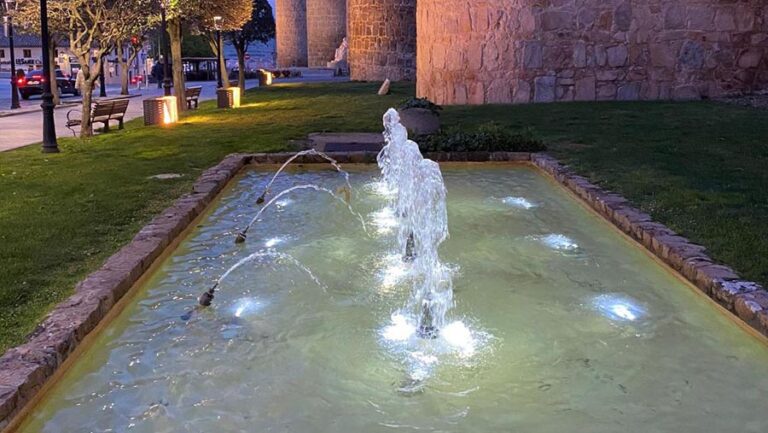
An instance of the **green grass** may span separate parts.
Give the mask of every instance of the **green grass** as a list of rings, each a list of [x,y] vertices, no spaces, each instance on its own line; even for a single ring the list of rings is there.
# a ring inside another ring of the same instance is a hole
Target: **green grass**
[[[733,267],[744,277],[768,286],[768,111],[702,101],[698,102],[630,102],[545,104],[518,106],[447,107],[443,114],[443,122],[471,128],[492,119],[510,128],[532,127],[547,144],[551,154],[603,187],[620,193],[654,218],[695,242],[707,246],[712,257]]]
[[[398,104],[414,93],[411,86],[394,85],[392,96],[376,97],[377,84],[348,83],[328,85],[281,86],[247,92],[240,110],[217,111],[209,101],[172,128],[143,127],[139,120],[127,123],[126,130],[95,137],[88,141],[61,139],[62,154],[42,156],[37,145],[0,154],[0,351],[22,341],[51,307],[71,293],[76,283],[129,240],[150,219],[188,189],[199,174],[228,153],[284,150],[290,141],[318,131],[379,131],[383,110]],[[733,266],[746,277],[768,284],[768,112],[703,102],[699,103],[616,103],[513,106],[446,107],[442,115],[444,124],[474,127],[492,120],[515,130],[530,126],[546,141],[552,153],[598,183],[622,193],[660,221],[709,248],[714,257]],[[182,173],[183,178],[161,181],[147,178],[160,173]]]

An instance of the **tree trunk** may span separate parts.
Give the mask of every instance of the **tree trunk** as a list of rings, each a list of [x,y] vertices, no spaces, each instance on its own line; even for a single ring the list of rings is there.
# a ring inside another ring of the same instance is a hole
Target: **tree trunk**
[[[177,99],[178,112],[186,111],[185,80],[182,62],[182,57],[181,44],[182,40],[181,23],[180,18],[173,18],[168,21],[168,32],[170,37],[172,68],[173,86],[174,84],[173,94]]]
[[[121,95],[129,95],[129,88],[128,90],[129,82],[128,78],[129,68],[129,63],[124,57],[124,47],[122,43],[117,43],[116,47],[117,53],[118,62],[120,67],[121,75]]]
[[[223,49],[219,50],[218,42],[216,39],[216,32],[212,32],[208,38],[209,44],[215,56],[217,54],[217,73],[221,78],[222,84],[222,88],[227,89],[229,86],[229,80],[228,75],[226,71],[226,65],[224,60]]]
[[[238,76],[238,87],[239,85],[241,96],[245,91],[245,51],[235,45],[237,53],[238,59],[238,67],[239,71]]]
[[[226,64],[224,56],[223,47],[223,39],[222,41],[222,46],[219,50],[219,62],[220,68],[219,72],[221,75],[223,87],[225,89],[229,88],[229,77],[227,71]]]
[[[82,118],[80,136],[82,138],[87,138],[93,135],[92,124],[90,116],[91,110],[92,96],[93,86],[95,78],[91,79],[87,79],[83,80],[82,89],[82,104],[81,108],[82,114]]]
[[[55,58],[56,44],[52,37],[49,43],[49,62],[50,76],[48,77],[53,98],[54,105],[60,105],[61,101],[55,72],[56,68]]]

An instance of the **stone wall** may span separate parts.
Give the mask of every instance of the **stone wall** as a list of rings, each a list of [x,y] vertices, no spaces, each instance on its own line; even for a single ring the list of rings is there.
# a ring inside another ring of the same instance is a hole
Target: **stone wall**
[[[309,67],[326,67],[328,62],[334,60],[335,52],[346,35],[346,0],[306,0],[307,13],[307,50]]]
[[[417,94],[443,104],[612,100],[691,99],[718,97],[724,94],[768,89],[768,6],[764,0],[475,0],[419,0],[417,14],[418,35]]]
[[[352,80],[383,80],[387,78],[397,81],[402,80],[412,80],[416,78],[416,0],[347,0],[350,75]]]
[[[276,40],[277,62],[278,67],[304,67],[308,65],[307,48],[307,11],[306,0],[276,0],[275,10],[276,18]]]

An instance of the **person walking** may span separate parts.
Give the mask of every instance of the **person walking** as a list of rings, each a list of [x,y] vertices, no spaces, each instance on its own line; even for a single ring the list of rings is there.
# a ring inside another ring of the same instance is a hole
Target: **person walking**
[[[84,74],[81,67],[80,69],[79,67],[76,74],[75,87],[78,93],[78,94],[82,94],[82,87],[85,79]]]
[[[151,70],[151,76],[156,80],[158,89],[161,89],[164,76],[163,68],[160,63],[159,60],[155,60],[155,62]]]

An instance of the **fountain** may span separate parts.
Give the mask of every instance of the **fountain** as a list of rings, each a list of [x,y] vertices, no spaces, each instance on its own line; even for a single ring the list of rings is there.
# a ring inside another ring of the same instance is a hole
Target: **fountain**
[[[335,170],[308,170],[296,176],[266,173],[261,166],[245,170],[175,250],[149,275],[115,318],[29,412],[19,433],[74,431],[364,431],[369,432],[418,431],[607,431],[619,424],[627,432],[767,431],[768,419],[758,392],[768,387],[768,350],[703,299],[536,170],[526,166],[439,165],[423,158],[398,121],[396,111],[384,115],[386,146],[378,158],[382,170],[357,169],[349,174],[355,192],[353,204],[335,189],[346,183]],[[242,223],[254,222],[246,244],[234,245],[229,235],[246,210],[253,210]],[[363,236],[349,208],[375,224],[370,236]],[[179,320],[181,299],[196,307]],[[271,189],[260,207],[253,202],[268,184]],[[199,301],[189,298],[208,288]]]
[[[447,221],[446,191],[439,166],[436,162],[423,158],[416,143],[408,139],[405,127],[401,124],[397,111],[391,108],[384,116],[384,135],[386,144],[377,158],[384,182],[390,190],[396,191],[392,204],[399,220],[398,245],[405,261],[412,261],[412,293],[407,308],[418,321],[417,333],[421,338],[436,339],[440,329],[446,325],[446,314],[453,304],[451,271],[441,263],[438,254],[439,245],[449,236]]]

